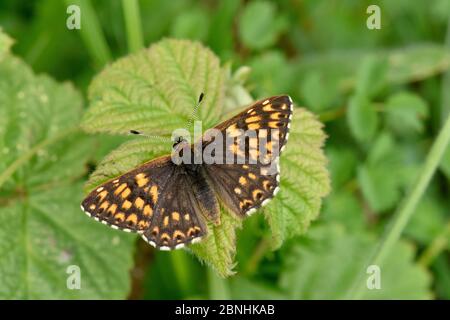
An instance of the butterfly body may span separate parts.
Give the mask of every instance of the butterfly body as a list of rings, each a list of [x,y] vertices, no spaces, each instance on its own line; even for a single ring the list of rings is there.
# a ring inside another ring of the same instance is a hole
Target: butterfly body
[[[207,234],[207,223],[220,224],[220,215],[219,202],[240,218],[251,214],[266,204],[279,191],[279,155],[287,141],[293,107],[291,99],[287,96],[276,96],[255,103],[237,115],[215,127],[216,136],[205,134],[202,140],[191,145],[183,139],[177,139],[173,147],[173,153],[148,162],[120,176],[106,182],[91,192],[82,203],[82,210],[95,219],[114,228],[141,234],[144,239],[153,246],[163,250],[175,249],[198,241]],[[260,150],[261,146],[270,148],[262,158]],[[272,129],[278,133],[277,137],[267,134]],[[218,143],[228,139],[234,141],[232,144]],[[238,143],[238,138],[242,138],[243,144]],[[196,151],[200,151],[200,158],[196,156]],[[230,155],[233,161],[227,162]],[[257,132],[252,135],[247,133]],[[270,162],[265,162],[266,157]]]

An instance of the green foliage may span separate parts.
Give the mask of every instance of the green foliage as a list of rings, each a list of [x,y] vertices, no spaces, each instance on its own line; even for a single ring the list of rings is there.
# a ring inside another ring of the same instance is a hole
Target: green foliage
[[[349,233],[343,228],[337,225],[331,225],[327,227],[320,227],[310,231],[308,246],[301,243],[293,245],[286,254],[288,257],[280,277],[280,287],[289,293],[289,299],[344,299],[349,290],[354,274],[367,269],[367,262],[370,256],[370,250],[376,242],[371,234]],[[413,263],[414,250],[410,244],[403,242],[399,242],[395,246],[384,263],[380,268],[381,272],[381,290],[371,290],[366,287],[362,299],[426,299],[431,297],[428,289],[431,277],[421,268]],[[352,263],[342,263],[345,261],[352,261]]]
[[[361,79],[361,71],[358,75],[358,70],[365,61],[373,61],[371,57],[376,56],[376,61],[386,61],[388,70],[386,70],[385,79],[387,85],[396,85],[419,81],[426,79],[447,70],[450,64],[450,54],[443,46],[427,44],[416,45],[397,49],[371,50],[353,50],[342,52],[338,51],[329,53],[319,54],[304,57],[301,64],[298,65],[300,76],[304,76],[314,72],[318,72],[334,78],[340,90],[345,92],[355,88],[358,84],[358,78]]]
[[[1,299],[108,298],[125,298],[130,287],[127,273],[132,265],[133,239],[118,232],[112,232],[103,226],[95,224],[80,212],[79,202],[82,197],[81,179],[86,172],[85,165],[92,147],[92,140],[77,131],[77,127],[81,114],[82,99],[79,93],[69,84],[59,84],[46,76],[36,76],[22,61],[8,54],[0,63],[0,106],[0,148],[2,155],[0,166],[0,259]],[[77,265],[81,271],[81,290],[69,290],[66,285],[67,267]]]
[[[428,183],[428,175],[433,174],[434,161],[444,147],[431,149],[449,110],[450,35],[448,1],[381,1],[382,29],[366,29],[366,9],[372,1],[296,1],[232,0],[213,2],[188,0],[166,1],[141,0],[137,1],[78,0],[57,2],[50,0],[20,2],[5,0],[0,1],[0,25],[10,36],[0,32],[0,244],[0,297],[71,298],[126,298],[164,299],[253,298],[450,298],[449,229],[450,145],[446,150],[438,171]],[[102,182],[169,151],[172,128],[184,127],[201,90],[206,94],[203,130],[234,114],[257,98],[288,93],[297,104],[291,136],[281,163],[282,190],[265,211],[241,222],[224,211],[225,223],[222,228],[210,226],[215,236],[189,249],[170,253],[156,251],[139,239],[134,263],[132,257],[137,237],[109,229],[87,218],[78,208],[84,183],[86,192]],[[366,267],[375,248],[387,253],[382,272],[382,290],[366,291]],[[82,290],[66,290],[66,268],[69,263],[82,267]],[[82,30],[64,28],[68,3],[82,6]],[[320,198],[329,189],[322,146],[324,130],[327,135],[325,148],[333,189],[320,205]],[[181,51],[173,49],[173,40],[158,41],[167,37],[200,40],[203,45],[186,42]],[[148,131],[150,135],[164,135],[164,140],[127,136],[129,129]],[[85,111],[83,125],[89,136],[76,130],[83,112],[81,94],[90,105]],[[402,199],[411,190],[415,191],[407,206]],[[14,41],[13,52],[30,66],[7,53]],[[75,85],[57,83],[41,73]],[[216,100],[209,92],[220,92]]]
[[[171,36],[179,38],[183,38],[199,40],[203,40],[207,37],[207,33],[209,28],[209,17],[207,12],[199,8],[195,8],[179,15],[173,25],[171,31]]]
[[[272,234],[272,246],[277,249],[285,239],[304,233],[311,223],[318,215],[323,197],[329,193],[330,189],[328,172],[326,168],[327,160],[321,149],[323,145],[325,137],[322,130],[322,124],[316,120],[314,116],[304,109],[295,109],[291,127],[289,145],[281,159],[281,169],[282,175],[280,193],[264,211],[265,216],[269,223]]]
[[[347,119],[350,129],[354,137],[359,141],[364,143],[369,141],[373,138],[376,133],[378,126],[378,116],[374,106],[366,96],[357,94],[350,99],[348,108]]]
[[[399,92],[389,97],[387,101],[385,110],[387,123],[392,131],[396,132],[401,135],[406,135],[410,133],[420,133],[424,130],[423,119],[428,116],[428,107],[425,101],[417,95],[407,92]]]
[[[262,97],[269,96],[274,92],[290,92],[292,87],[296,80],[294,70],[290,67],[284,54],[278,51],[267,51],[255,57],[249,62],[252,72],[250,79],[253,82],[257,82],[260,84],[255,91],[257,95]]]
[[[89,132],[105,132],[119,134],[128,134],[130,129],[138,130],[155,135],[163,135],[170,138],[171,131],[185,126],[189,118],[201,92],[206,92],[205,98],[199,111],[199,117],[204,121],[204,125],[210,126],[218,121],[223,103],[224,90],[223,83],[225,76],[225,72],[220,66],[218,58],[209,50],[203,49],[200,44],[187,41],[164,40],[160,43],[129,57],[120,59],[102,71],[93,81],[89,89],[89,98],[91,105],[84,117],[83,128]]]
[[[318,72],[311,72],[304,78],[301,84],[300,89],[302,95],[306,105],[308,105],[311,109],[315,111],[319,111],[324,110],[332,106],[333,102],[339,94],[337,84],[334,79],[327,76]]]
[[[142,130],[148,134],[170,137],[171,130],[186,126],[192,107],[199,92],[206,92],[205,101],[199,112],[205,128],[210,127],[227,118],[222,111],[225,92],[230,93],[237,92],[241,97],[243,89],[237,90],[240,81],[238,74],[227,80],[228,75],[225,68],[220,67],[218,60],[211,52],[197,43],[177,40],[164,40],[148,49],[120,60],[104,70],[93,82],[90,88],[91,106],[84,117],[83,128],[91,132],[127,133],[127,127]],[[299,109],[293,118],[289,144],[281,164],[282,170],[286,172],[281,181],[282,192],[265,211],[265,215],[272,230],[275,247],[279,247],[286,238],[305,232],[311,220],[315,219],[319,212],[322,197],[329,192],[329,182],[325,157],[321,149],[325,137],[320,123],[310,113],[303,109]],[[162,143],[156,139],[152,140],[137,139],[126,143],[107,156],[96,169],[87,185],[88,191],[97,185],[159,155],[170,153],[171,142]],[[207,239],[189,248],[193,253],[215,269],[220,276],[227,276],[233,274],[235,247],[235,230],[242,222],[223,210],[220,226],[209,225],[209,235]],[[241,105],[235,104],[232,109],[226,109],[226,113],[239,112]]]
[[[392,208],[398,201],[401,195],[401,189],[405,184],[403,177],[403,172],[405,172],[405,168],[395,148],[395,142],[390,134],[386,132],[382,132],[377,138],[369,152],[367,160],[359,167],[357,176],[363,193],[371,209],[378,213]],[[386,177],[386,173],[389,173],[389,178]]]
[[[0,27],[0,61],[4,58],[9,51],[10,48],[13,42],[11,38],[9,36],[2,32],[2,30]]]
[[[286,21],[276,13],[275,7],[273,3],[266,1],[259,1],[255,2],[252,2],[247,5],[240,16],[240,23],[239,34],[244,44],[252,49],[262,49],[270,46],[274,44],[280,32],[284,28]]]

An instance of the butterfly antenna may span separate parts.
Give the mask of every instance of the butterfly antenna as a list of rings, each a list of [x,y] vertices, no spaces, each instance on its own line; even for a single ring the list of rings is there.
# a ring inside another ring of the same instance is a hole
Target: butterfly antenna
[[[129,133],[133,135],[137,135],[152,139],[168,142],[170,141],[170,139],[162,136],[154,135],[149,135],[144,133],[140,131],[134,130],[130,130]]]
[[[188,124],[187,129],[189,130],[192,125],[193,122],[196,117],[196,113],[200,105],[203,100],[204,96],[204,95],[203,91],[199,96],[198,101],[191,114]]]

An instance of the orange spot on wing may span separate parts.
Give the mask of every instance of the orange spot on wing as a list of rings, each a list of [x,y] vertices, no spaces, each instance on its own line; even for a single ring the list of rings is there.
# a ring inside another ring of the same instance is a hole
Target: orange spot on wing
[[[130,201],[126,200],[125,200],[122,205],[122,208],[127,209],[129,209],[131,207],[132,203]]]
[[[139,187],[142,187],[148,184],[149,180],[143,173],[140,173],[135,176],[135,178],[136,182]]]
[[[245,121],[247,124],[260,121],[261,119],[261,117],[259,116],[250,116],[252,117],[247,117],[249,118],[245,119]]]
[[[265,190],[269,190],[270,189],[272,185],[270,181],[271,180],[264,180],[263,182],[263,186]]]
[[[114,214],[117,208],[117,204],[113,204],[109,207],[108,211],[109,213]]]
[[[146,204],[148,205],[145,205],[143,212],[143,214],[146,216],[150,216],[150,218],[153,214],[153,210],[150,205]]]
[[[143,208],[144,204],[144,200],[142,198],[138,197],[137,197],[134,204],[135,204],[136,208],[141,209]]]
[[[175,211],[176,212],[172,212],[172,219],[176,221],[179,221],[180,218],[180,214],[179,213]]]
[[[274,110],[273,109],[273,108],[271,104],[268,104],[263,107],[263,111],[267,111],[266,112]]]
[[[136,225],[137,221],[137,215],[135,214],[131,214],[127,217],[126,222],[130,222],[134,225]]]
[[[262,190],[257,189],[253,191],[252,194],[254,200],[260,200],[262,198],[263,194]]]
[[[123,222],[125,220],[125,216],[124,213],[120,212],[121,213],[118,213],[114,216],[115,220],[119,222]]]
[[[162,233],[161,236],[161,240],[164,240],[162,241],[168,243],[170,241],[170,237],[169,234],[165,233]]]
[[[106,201],[102,203],[99,208],[105,210],[108,208],[109,204],[109,203],[110,202]]]
[[[164,217],[163,222],[164,227],[167,227],[169,223],[169,216],[165,216],[167,217]]]
[[[130,188],[126,188],[121,194],[121,196],[124,200],[125,199],[130,195],[131,191],[131,189]]]
[[[283,124],[283,123],[275,121],[272,121],[268,123],[268,126],[271,128],[276,128],[274,129],[280,128]],[[281,126],[279,125],[280,123],[281,125]]]
[[[152,201],[154,204],[157,203],[158,199],[158,187],[155,185],[153,185],[150,189],[150,195],[152,199]]]
[[[114,192],[115,195],[117,195],[121,193],[127,186],[127,184],[126,183],[122,183]]]
[[[98,194],[98,197],[101,199],[98,201],[103,201],[106,196],[107,196],[108,192],[105,190],[103,191]]]
[[[173,235],[173,239],[177,240],[177,242],[181,242],[183,238],[184,239],[185,238],[185,234],[181,231],[179,230],[175,230],[177,231],[174,231]]]

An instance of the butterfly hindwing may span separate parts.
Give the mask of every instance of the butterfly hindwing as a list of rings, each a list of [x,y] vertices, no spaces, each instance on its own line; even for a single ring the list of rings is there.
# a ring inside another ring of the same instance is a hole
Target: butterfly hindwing
[[[293,106],[292,101],[289,96],[278,96],[260,100],[236,116],[220,124],[215,128],[221,130],[223,136],[228,138],[232,137],[236,141],[243,138],[243,134],[252,129],[257,135],[249,138],[245,137],[245,145],[237,144],[225,147],[221,156],[225,157],[227,152],[240,155],[246,160],[242,163],[225,164],[213,163],[205,166],[209,180],[211,181],[215,191],[224,204],[239,216],[249,215],[268,202],[279,191],[279,157],[288,139]],[[263,158],[260,152],[262,143],[267,152]],[[215,143],[208,140],[205,144],[205,148],[210,143]],[[271,132],[277,133],[272,137]]]
[[[193,185],[195,182],[194,177],[186,172],[185,168],[180,166],[176,168],[174,175],[171,177],[158,204],[154,217],[149,227],[142,235],[144,239],[153,246],[163,250],[167,250],[182,247],[186,244],[192,243],[201,239],[206,233],[206,229],[203,216],[197,199],[194,192]]]

